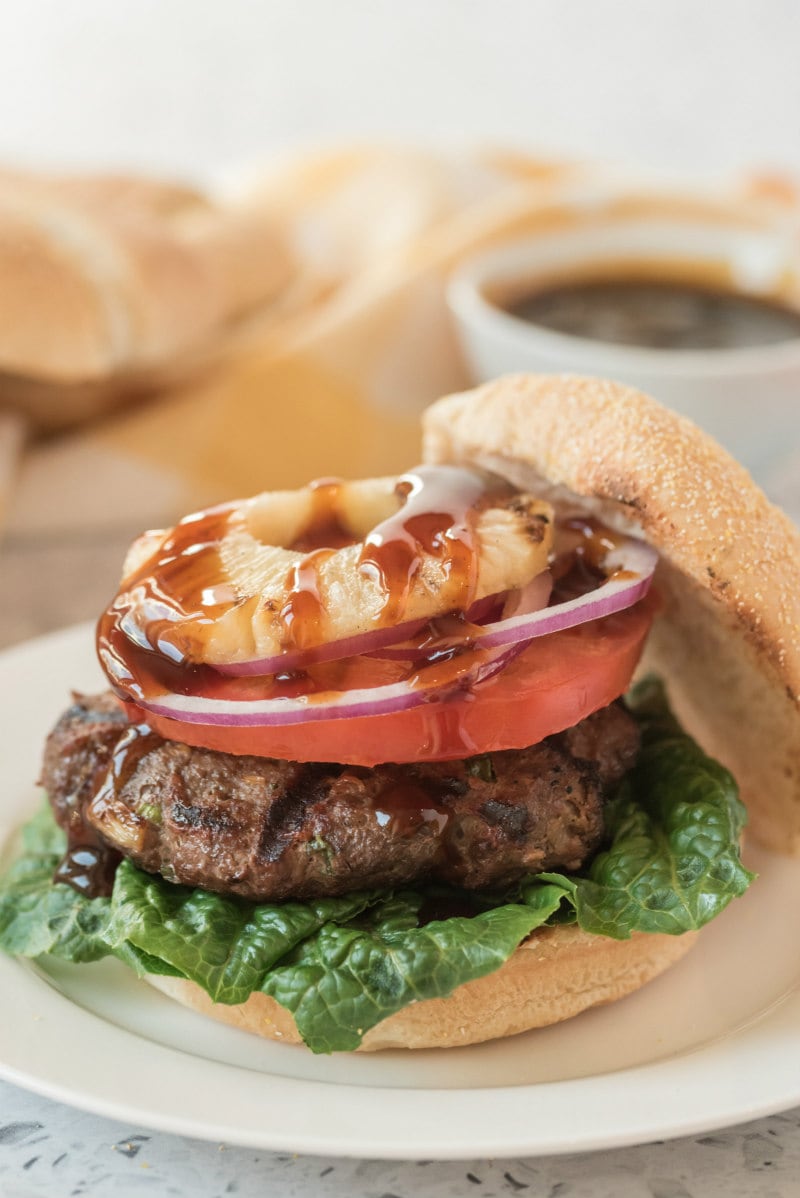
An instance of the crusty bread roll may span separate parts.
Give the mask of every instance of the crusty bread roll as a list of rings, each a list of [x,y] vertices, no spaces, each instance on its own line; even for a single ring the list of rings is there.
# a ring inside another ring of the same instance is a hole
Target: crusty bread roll
[[[565,1020],[593,1006],[612,1002],[640,988],[684,955],[696,940],[696,933],[673,936],[635,934],[628,942],[590,935],[573,926],[540,929],[531,935],[499,970],[457,988],[449,997],[415,1003],[382,1021],[366,1033],[357,1052],[404,1048],[419,1049],[465,1046],[511,1035]],[[195,983],[166,976],[148,976],[147,980],[163,993],[204,1015],[249,1032],[286,1043],[302,1043],[291,1014],[270,997],[255,992],[245,1003],[233,1006],[216,1003]]]
[[[630,388],[580,377],[510,377],[433,404],[424,417],[425,460],[437,462],[473,461],[500,472],[536,494],[593,509],[614,526],[643,533],[662,555],[656,578],[664,604],[650,637],[646,663],[666,678],[672,700],[687,727],[712,755],[725,762],[739,781],[755,837],[770,847],[800,853],[800,533],[720,446],[690,422]],[[458,988],[450,997],[417,1003],[383,1021],[365,1035],[361,1050],[466,1045],[550,1024],[632,992],[682,957],[697,936],[634,935],[628,942],[590,935],[574,926],[535,931],[497,972]],[[216,1004],[194,983],[163,977],[149,979],[162,991],[208,1016],[282,1042],[299,1042],[292,1016],[267,996],[256,994],[239,1007]]]
[[[232,325],[274,299],[291,275],[291,260],[286,246],[265,209],[216,202],[199,191],[171,183],[119,176],[51,177],[0,171],[0,401],[25,410],[41,428],[55,427],[89,415],[159,379],[195,355],[205,355]]]

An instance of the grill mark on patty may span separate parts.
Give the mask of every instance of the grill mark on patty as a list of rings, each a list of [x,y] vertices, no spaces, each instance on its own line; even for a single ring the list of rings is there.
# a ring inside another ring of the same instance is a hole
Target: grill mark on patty
[[[438,780],[438,786],[437,788],[439,797],[445,801],[449,798],[457,798],[462,797],[468,793],[469,789],[468,783],[464,778],[456,777],[446,777]]]
[[[203,829],[218,833],[230,830],[235,825],[226,812],[218,807],[205,807],[192,803],[187,803],[180,799],[174,799],[171,804],[169,812],[169,817],[176,826],[183,829]]]
[[[495,800],[488,800],[480,806],[480,812],[489,823],[499,828],[515,842],[520,842],[524,840],[528,831],[530,822],[527,810],[523,807],[513,805]]]
[[[330,788],[332,780],[340,775],[344,767],[326,763],[305,763],[296,765],[294,776],[286,785],[282,793],[265,809],[262,827],[256,846],[256,857],[263,862],[274,862],[280,859],[287,846],[302,827],[309,807],[324,799]]]

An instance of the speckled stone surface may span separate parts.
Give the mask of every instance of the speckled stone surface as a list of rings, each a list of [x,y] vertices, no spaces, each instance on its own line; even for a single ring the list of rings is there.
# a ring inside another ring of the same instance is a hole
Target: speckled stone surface
[[[341,1160],[254,1151],[151,1132],[87,1114],[0,1082],[0,1196],[6,1198],[126,1198],[144,1194],[172,1198],[263,1198],[267,1195],[283,1198],[473,1198],[512,1195],[534,1198],[792,1198],[800,1194],[800,1109],[699,1137],[602,1152],[556,1157],[461,1162]]]

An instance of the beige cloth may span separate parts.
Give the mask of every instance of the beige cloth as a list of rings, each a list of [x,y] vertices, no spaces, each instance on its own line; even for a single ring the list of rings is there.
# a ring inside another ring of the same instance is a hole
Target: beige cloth
[[[264,489],[298,485],[322,475],[361,476],[403,469],[419,459],[419,412],[429,401],[466,382],[444,303],[446,275],[465,254],[501,238],[521,233],[538,219],[544,197],[566,177],[582,174],[582,168],[498,154],[451,160],[419,153],[362,148],[307,156],[276,169],[251,189],[282,227],[296,251],[300,268],[279,310],[247,330],[217,366],[73,434],[33,445],[22,460],[10,506],[9,529],[21,535],[172,520],[191,508]]]
[[[18,470],[7,523],[19,535],[159,524],[198,506],[271,488],[298,486],[319,476],[357,477],[404,469],[419,458],[419,413],[432,399],[468,383],[445,306],[445,282],[454,265],[479,249],[533,230],[559,226],[559,195],[603,178],[622,178],[594,167],[545,162],[513,153],[491,153],[449,158],[416,152],[364,147],[307,155],[279,166],[248,189],[248,203],[261,203],[295,252],[298,269],[280,304],[246,330],[216,366],[69,436],[31,445]],[[786,181],[754,177],[741,193],[762,206],[797,210],[797,196]],[[7,447],[20,445],[18,428],[7,436]]]
[[[245,190],[242,198],[265,211],[295,252],[292,282],[220,355],[219,343],[209,344],[209,358],[215,365],[72,433],[44,440],[28,435],[21,419],[0,411],[0,533],[7,531],[0,549],[0,646],[97,614],[113,592],[129,541],[145,527],[171,523],[193,508],[264,489],[299,485],[319,476],[363,477],[407,468],[420,458],[419,413],[428,402],[468,383],[445,307],[445,281],[459,261],[494,243],[576,220],[564,197],[574,192],[581,219],[597,212],[585,196],[610,180],[622,219],[633,210],[630,195],[642,182],[616,173],[498,153],[455,158],[364,147],[305,156],[279,166]],[[743,191],[748,201],[780,218],[800,212],[800,196],[782,179],[754,178]],[[782,483],[781,499],[800,516],[796,458]]]

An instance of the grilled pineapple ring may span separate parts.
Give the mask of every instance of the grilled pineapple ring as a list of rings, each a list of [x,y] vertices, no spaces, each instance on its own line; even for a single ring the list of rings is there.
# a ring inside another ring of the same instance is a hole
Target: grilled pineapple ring
[[[219,666],[236,664],[357,636],[388,625],[435,618],[453,610],[464,610],[483,597],[522,587],[547,567],[552,541],[552,510],[548,504],[516,491],[494,478],[467,468],[423,466],[405,476],[346,482],[326,479],[295,491],[267,492],[220,509],[219,534],[208,557],[205,592],[215,597],[209,612],[186,609],[161,635],[190,661]],[[147,533],[132,546],[125,563],[123,589],[150,567],[160,569],[159,551],[175,530]]]

